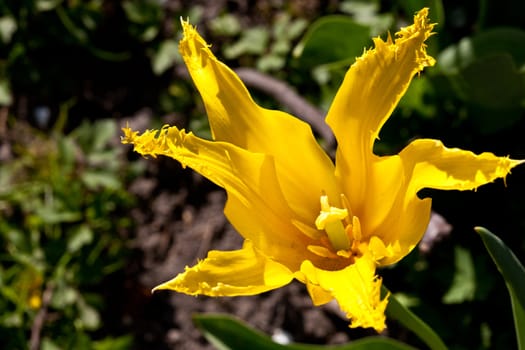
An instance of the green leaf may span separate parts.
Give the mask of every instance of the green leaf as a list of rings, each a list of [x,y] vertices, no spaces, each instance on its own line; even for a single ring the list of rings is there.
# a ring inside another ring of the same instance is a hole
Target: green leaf
[[[271,71],[275,71],[283,68],[285,64],[286,63],[284,57],[270,54],[268,55],[263,56],[258,60],[256,65],[258,70],[265,72]]]
[[[427,102],[427,97],[434,93],[432,84],[427,76],[421,76],[417,79],[413,79],[408,88],[405,94],[399,102],[398,108],[403,115],[408,117],[411,116],[414,111],[419,115],[426,118],[433,118],[436,114],[436,105]]]
[[[10,42],[13,35],[16,32],[17,28],[17,23],[15,19],[11,16],[4,16],[0,17],[0,40],[3,44],[7,44]]]
[[[118,174],[114,174],[103,171],[93,170],[87,170],[81,174],[81,179],[87,188],[94,190],[107,189],[114,190],[118,190],[122,186],[121,180],[118,176]]]
[[[0,78],[0,106],[4,105],[5,106],[9,106],[12,102],[12,96],[9,81],[6,79]]]
[[[54,9],[60,4],[64,1],[62,0],[36,0],[35,3],[35,7],[37,11],[49,11]]]
[[[211,20],[209,24],[212,31],[214,35],[221,36],[234,36],[238,34],[242,31],[242,27],[238,17],[234,15],[229,13],[225,13]],[[193,19],[192,17],[192,21],[196,21]]]
[[[384,349],[401,350],[412,350],[415,348],[389,338],[377,336],[366,338],[342,345],[335,346],[313,345],[295,343],[295,344],[284,345],[273,342],[269,337],[253,329],[248,327],[241,322],[229,316],[221,315],[193,315],[194,322],[208,340],[219,350],[244,350],[248,348],[251,350],[380,350]]]
[[[442,51],[437,60],[439,69],[447,76],[450,81],[455,93],[469,105],[472,115],[477,115],[476,124],[482,133],[489,133],[511,126],[521,118],[523,105],[525,101],[525,31],[508,28],[497,28],[479,34],[475,36],[462,39],[458,44],[449,47]]]
[[[73,304],[76,300],[78,296],[78,291],[73,288],[64,284],[65,283],[59,283],[56,287],[51,300],[51,306],[57,309],[62,310],[68,306]]]
[[[75,321],[76,325],[81,328],[88,330],[94,330],[99,328],[101,324],[100,316],[97,310],[93,307],[87,303],[85,301],[79,294],[77,300],[77,305],[79,313],[79,317]]]
[[[475,230],[481,237],[489,253],[503,277],[509,290],[514,318],[515,328],[517,337],[518,349],[525,349],[525,268],[511,250],[504,244],[502,240],[486,229],[482,227],[476,227]]]
[[[42,339],[41,350],[61,350],[61,347],[58,345],[52,340],[47,337],[46,337]]]
[[[459,304],[464,302],[473,300],[474,298],[476,287],[476,280],[474,264],[472,257],[469,251],[460,247],[455,247],[455,269],[456,269],[451,287],[442,298],[442,302],[445,304]]]
[[[158,50],[153,57],[151,63],[153,72],[157,75],[161,75],[171,67],[172,67],[177,60],[181,60],[180,54],[178,50],[178,43],[174,40],[164,40],[160,45]]]
[[[459,43],[448,47],[441,52],[437,60],[437,64],[440,69],[448,74],[458,73],[461,69],[465,68],[480,58],[489,57],[495,54],[506,54],[511,56],[516,66],[520,68],[525,65],[525,31],[513,28],[495,28],[481,33],[475,36],[462,39]]]
[[[395,296],[391,294],[389,298],[389,302],[386,311],[387,317],[396,320],[414,333],[433,350],[446,350],[447,348],[439,336],[435,333],[433,329],[406,307],[397,300]],[[387,288],[382,285],[382,294],[385,294],[389,292]]]
[[[93,350],[125,350],[133,348],[133,338],[128,335],[117,337],[116,338],[108,337],[101,340],[95,341],[93,343]]]
[[[87,31],[82,27],[78,25],[74,21],[71,17],[71,13],[68,12],[65,8],[61,6],[57,6],[55,9],[56,13],[61,21],[63,25],[66,29],[78,42],[83,44],[87,44],[89,37]]]
[[[239,40],[231,45],[224,47],[223,52],[224,56],[228,59],[233,59],[245,54],[249,54],[260,55],[264,53],[267,48],[270,37],[269,33],[267,29],[263,27],[253,27],[255,28],[250,28],[242,32],[242,34]]]
[[[89,153],[98,153],[105,149],[117,133],[117,126],[114,120],[108,119],[100,119],[94,123],[88,122],[84,122],[72,132],[68,138],[76,140],[84,152]]]
[[[121,5],[125,13],[128,20],[133,23],[142,24],[146,24],[154,22],[161,16],[161,7],[159,3],[155,1],[124,1]]]
[[[117,126],[114,120],[108,119],[104,119],[102,120],[98,120],[95,124],[91,126],[90,131],[93,135],[92,146],[92,151],[102,151],[108,144],[117,132]]]
[[[370,37],[370,28],[357,23],[348,16],[335,15],[322,17],[311,25],[303,38],[295,48],[293,54],[304,67],[314,67],[320,65],[341,61],[345,61],[351,63],[359,56],[363,53],[363,48],[370,46],[371,42]],[[351,40],[341,39],[348,36]]]
[[[523,74],[519,72],[511,56],[507,53],[501,53],[478,59],[467,67],[462,70],[461,75],[465,81],[464,91],[468,100],[489,108],[503,108],[521,105],[525,98],[525,82]]]
[[[88,244],[92,242],[93,238],[93,232],[88,225],[83,224],[74,229],[71,235],[68,240],[67,249],[69,253],[75,253],[80,250],[83,246]]]
[[[381,10],[381,5],[379,0],[348,0],[342,2],[339,6],[341,12],[350,14],[354,20],[358,23],[369,27],[371,31],[372,36],[375,36],[383,34],[391,28],[394,22],[394,18],[392,13],[379,13]],[[421,5],[414,13],[422,7],[424,7]],[[400,2],[403,4],[406,2]],[[406,12],[409,14],[412,12]]]
[[[73,222],[80,220],[82,216],[81,212],[77,211],[71,211],[61,207],[44,206],[36,209],[36,217],[40,219],[43,223],[48,224],[68,223]]]

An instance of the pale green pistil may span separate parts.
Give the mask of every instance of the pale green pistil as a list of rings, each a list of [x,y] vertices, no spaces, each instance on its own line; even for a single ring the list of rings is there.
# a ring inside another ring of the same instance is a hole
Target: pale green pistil
[[[342,220],[348,217],[348,210],[330,206],[328,202],[328,198],[325,194],[320,197],[321,207],[321,211],[315,222],[317,228],[326,232],[330,242],[335,251],[346,250],[350,249],[351,243],[344,226]]]

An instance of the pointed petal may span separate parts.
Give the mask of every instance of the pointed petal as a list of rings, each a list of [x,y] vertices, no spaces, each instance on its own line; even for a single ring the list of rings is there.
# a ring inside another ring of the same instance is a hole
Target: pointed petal
[[[312,300],[314,306],[320,306],[325,304],[333,300],[334,298],[331,293],[328,292],[324,289],[318,286],[311,283],[306,284],[308,292]]]
[[[477,155],[472,152],[454,148],[446,148],[440,140],[424,139],[419,139],[412,142],[400,152],[399,156],[382,157],[380,162],[375,162],[373,167],[375,175],[385,174],[394,175],[400,185],[392,187],[387,179],[380,181],[378,177],[374,182],[376,186],[370,200],[366,205],[366,217],[367,231],[378,236],[387,244],[399,243],[401,249],[397,255],[380,260],[380,265],[387,265],[397,261],[409,252],[421,239],[429,222],[431,202],[430,198],[418,199],[417,192],[424,188],[429,188],[445,190],[470,190],[508,175],[512,168],[524,162],[506,157],[499,157],[487,152]],[[381,191],[386,185],[385,191],[391,191],[385,198],[395,198],[392,200],[382,200]]]
[[[392,248],[392,255],[386,256],[378,261],[379,266],[386,266],[394,263],[400,260],[411,252],[421,239],[429,223],[431,210],[431,198],[420,199],[415,195],[410,195],[407,193],[404,195],[399,195],[397,199],[392,206],[391,215],[385,217],[385,220],[378,225],[374,232],[383,242]]]
[[[434,25],[428,22],[428,9],[422,9],[414,18],[414,24],[399,31],[395,42],[389,37],[386,42],[379,38],[374,39],[375,48],[365,52],[349,69],[328,113],[326,120],[332,129],[338,142],[338,148],[336,156],[337,174],[343,186],[353,210],[360,210],[360,206],[369,197],[366,192],[370,186],[367,186],[370,160],[373,149],[373,144],[381,128],[407,89],[413,76],[427,66],[432,66],[435,62],[433,58],[427,55],[425,41],[430,35]]]
[[[225,214],[233,225],[246,239],[250,239],[258,249],[294,270],[298,270],[300,262],[306,257],[311,257],[315,255],[307,250],[307,246],[313,244],[314,241],[297,228],[295,221],[298,220],[295,213],[288,207],[276,178],[276,173],[272,156],[250,152],[228,143],[208,141],[173,127],[164,127],[159,131],[153,130],[147,131],[140,135],[128,128],[124,128],[124,136],[122,142],[134,144],[134,150],[141,154],[154,156],[163,155],[176,159],[184,166],[188,166],[227,191],[228,199],[225,210]]]
[[[316,267],[309,261],[305,261],[301,266],[301,272],[304,274],[307,285],[311,285],[307,290],[316,292],[310,294],[315,304],[321,304],[328,301],[326,293],[328,293],[339,302],[340,307],[351,321],[350,327],[371,327],[380,333],[385,327],[385,316],[384,312],[387,304],[387,298],[380,300],[380,289],[381,281],[375,274],[375,261],[368,254],[356,259],[355,263],[348,266],[341,270],[329,271],[320,269]],[[319,289],[324,290],[324,293],[319,293]]]
[[[381,266],[396,262],[408,254],[416,245],[424,233],[429,221],[431,209],[431,198],[421,200],[415,192],[408,191],[412,174],[406,172],[400,156],[396,156],[382,157],[373,156],[369,167],[368,180],[371,185],[367,192],[367,201],[361,206],[361,210],[356,214],[361,222],[361,231],[365,239],[371,239],[374,235],[381,239],[386,246],[399,246],[400,249],[394,249],[395,255],[385,257],[378,262]]]
[[[274,157],[278,180],[284,195],[292,209],[298,214],[303,224],[311,226],[318,214],[318,198],[323,191],[331,196],[340,196],[334,180],[334,167],[332,162],[315,140],[309,125],[283,112],[264,109],[255,103],[244,85],[234,72],[215,57],[204,40],[190,23],[182,22],[184,35],[180,43],[180,50],[192,78],[204,101],[214,139],[231,143],[241,148],[254,152],[267,154]]]
[[[257,251],[249,241],[245,241],[243,248],[235,251],[209,251],[207,258],[191,268],[187,267],[185,271],[174,278],[154,288],[154,290],[167,289],[191,295],[201,294],[211,296],[230,296],[253,295],[281,287],[289,283],[293,278],[293,274],[284,266],[269,259]]]
[[[493,153],[485,152],[477,155],[472,152],[454,148],[446,148],[440,140],[426,139],[418,139],[410,143],[399,155],[403,162],[407,176],[410,180],[409,192],[414,193],[424,188],[429,188],[447,190],[470,190],[493,181],[498,178],[505,178],[510,172],[512,168],[524,162],[523,160],[513,160],[508,157],[497,157]]]

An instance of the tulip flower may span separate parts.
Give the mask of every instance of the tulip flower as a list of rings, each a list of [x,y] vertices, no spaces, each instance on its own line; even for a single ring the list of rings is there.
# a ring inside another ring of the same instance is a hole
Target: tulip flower
[[[414,76],[436,61],[427,54],[425,41],[433,34],[426,7],[414,15],[414,23],[386,39],[374,38],[374,47],[364,52],[349,69],[327,114],[326,120],[337,140],[335,163],[319,146],[308,124],[284,112],[266,109],[256,104],[237,75],[214,56],[208,45],[192,25],[184,21],[180,51],[191,76],[202,97],[209,119],[213,140],[206,140],[173,126],[139,133],[124,127],[123,143],[133,144],[135,150],[143,155],[171,157],[201,174],[226,190],[225,215],[244,239],[242,248],[232,251],[210,251],[206,258],[154,289],[168,289],[192,295],[225,296],[253,295],[281,287],[296,279],[305,284],[314,304],[320,305],[335,299],[350,321],[350,327],[371,327],[380,332],[385,328],[385,310],[389,297],[380,297],[381,279],[376,272],[377,268],[397,262],[409,253],[422,238],[430,218],[431,199],[417,196],[420,189],[469,190],[504,177],[521,162],[489,153],[475,154],[469,151],[445,147],[441,141],[432,139],[415,139],[396,155],[380,156],[373,154],[373,146],[382,127],[405,92]]]

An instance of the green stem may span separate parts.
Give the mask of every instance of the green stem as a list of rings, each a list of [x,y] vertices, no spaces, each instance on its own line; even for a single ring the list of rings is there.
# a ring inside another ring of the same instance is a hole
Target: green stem
[[[416,315],[396,299],[395,296],[390,293],[389,302],[386,311],[387,317],[397,320],[399,322],[414,333],[426,344],[433,350],[446,350],[447,347],[438,335],[434,331],[434,330]],[[382,294],[385,295],[390,292],[386,287],[382,286]]]

